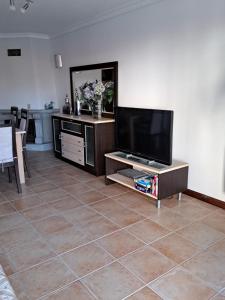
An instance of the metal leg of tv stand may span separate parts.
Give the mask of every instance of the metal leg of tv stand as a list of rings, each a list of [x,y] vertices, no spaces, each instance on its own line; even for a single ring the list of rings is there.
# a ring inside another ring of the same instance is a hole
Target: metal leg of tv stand
[[[178,202],[179,200],[180,202],[182,195],[181,191],[179,194],[178,192]]]
[[[156,200],[156,207],[159,208],[160,208],[161,204],[161,201],[160,200]]]

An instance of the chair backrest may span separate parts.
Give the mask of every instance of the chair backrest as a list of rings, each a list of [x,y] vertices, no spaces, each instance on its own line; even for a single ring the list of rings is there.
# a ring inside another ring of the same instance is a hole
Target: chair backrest
[[[2,125],[4,126],[0,126],[0,164],[4,164],[6,163],[13,162],[14,158],[15,156],[16,158],[16,153],[15,134],[15,130],[14,126],[10,125],[11,126],[6,126]]]
[[[18,128],[18,107],[14,106],[12,106],[11,109],[11,115],[13,115],[13,120],[12,118],[15,127]]]
[[[25,133],[23,137],[23,146],[27,145],[26,144],[26,140],[27,134],[29,123],[29,119],[28,110],[26,109],[21,109],[21,117],[20,124],[19,128],[24,131],[25,131]]]

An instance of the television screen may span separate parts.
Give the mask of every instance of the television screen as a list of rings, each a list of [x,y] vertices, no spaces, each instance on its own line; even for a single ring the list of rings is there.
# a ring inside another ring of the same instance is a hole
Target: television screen
[[[116,149],[128,153],[165,164],[169,165],[172,164],[172,142],[173,120],[173,111],[150,109],[145,109],[121,107],[117,107],[115,112],[116,124]]]

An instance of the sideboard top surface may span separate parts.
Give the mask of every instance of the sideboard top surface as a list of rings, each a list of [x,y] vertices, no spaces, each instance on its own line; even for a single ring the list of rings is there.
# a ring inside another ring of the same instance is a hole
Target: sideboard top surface
[[[115,121],[114,119],[102,117],[103,118],[97,119],[94,118],[90,115],[79,115],[81,116],[70,115],[58,113],[54,114],[53,115],[53,116],[61,118],[68,119],[70,120],[83,122],[95,124],[106,123],[114,123]]]

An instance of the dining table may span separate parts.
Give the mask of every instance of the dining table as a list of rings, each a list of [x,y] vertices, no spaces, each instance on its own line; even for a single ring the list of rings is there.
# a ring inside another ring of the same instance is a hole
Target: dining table
[[[16,128],[16,149],[18,161],[19,176],[20,182],[21,184],[25,184],[25,176],[24,168],[23,149],[23,144],[22,142],[23,136],[26,132],[22,130]],[[10,122],[12,119],[12,115],[8,114],[4,114],[0,115],[0,123],[4,124],[6,120],[7,121]]]

